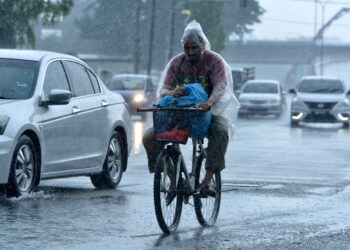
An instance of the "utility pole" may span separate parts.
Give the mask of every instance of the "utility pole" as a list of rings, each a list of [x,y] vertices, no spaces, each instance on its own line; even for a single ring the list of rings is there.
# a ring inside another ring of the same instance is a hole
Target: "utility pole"
[[[316,36],[317,30],[317,16],[318,12],[317,14],[318,8],[318,0],[315,0],[314,13],[314,36]]]
[[[134,43],[134,73],[136,74],[140,73],[140,69],[141,53],[141,47],[140,28],[141,10],[141,6],[143,2],[144,4],[144,0],[135,0],[137,1],[136,18],[135,38]]]
[[[172,0],[171,7],[170,24],[170,30],[169,41],[169,45],[168,60],[172,59],[174,47],[174,43],[175,25],[175,16],[176,0]]]
[[[147,74],[150,75],[151,73],[152,68],[153,54],[153,49],[154,35],[155,17],[155,12],[156,0],[152,0],[152,4],[151,19],[150,35],[149,48],[149,53],[147,69]]]
[[[324,53],[324,34],[322,31],[321,38],[321,44],[320,61],[320,75],[323,76],[323,69]],[[324,26],[325,12],[325,8],[327,4],[330,0],[323,2],[321,0],[322,14],[322,18],[321,23],[322,21],[322,27]]]
[[[322,26],[318,31],[313,40],[315,42],[319,39],[321,40],[321,44],[320,61],[320,73],[322,77],[323,71],[323,61],[324,39],[324,34],[325,30],[331,26],[334,21],[340,18],[344,15],[348,13],[350,13],[350,8],[345,8],[345,7],[341,9],[336,13],[336,14],[325,23],[324,22],[324,12],[322,15],[322,21],[323,25]]]

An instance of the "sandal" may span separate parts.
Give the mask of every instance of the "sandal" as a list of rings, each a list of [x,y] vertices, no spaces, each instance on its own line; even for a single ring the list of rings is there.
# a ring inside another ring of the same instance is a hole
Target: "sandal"
[[[216,191],[210,186],[211,187],[207,186],[200,186],[199,189],[199,195],[204,198],[207,198],[208,196],[213,197],[215,198],[216,196]]]

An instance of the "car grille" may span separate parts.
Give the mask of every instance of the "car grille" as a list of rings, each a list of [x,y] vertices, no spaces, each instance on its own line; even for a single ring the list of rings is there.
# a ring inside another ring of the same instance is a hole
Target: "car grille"
[[[304,121],[309,122],[335,122],[337,121],[335,117],[332,115],[328,113],[322,114],[316,114],[312,113],[308,115],[304,118]]]
[[[255,104],[264,104],[268,102],[265,100],[249,100],[250,103]]]
[[[305,102],[305,103],[308,107],[309,109],[314,110],[330,110],[335,106],[336,102]]]

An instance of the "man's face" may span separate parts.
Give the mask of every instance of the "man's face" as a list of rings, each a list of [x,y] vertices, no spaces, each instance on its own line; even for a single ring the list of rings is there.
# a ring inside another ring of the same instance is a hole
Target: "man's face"
[[[184,45],[183,43],[184,52],[186,55],[189,62],[194,64],[196,63],[200,60],[203,48],[202,50],[202,48],[198,38],[196,37],[192,37],[194,38],[188,38],[184,39]]]

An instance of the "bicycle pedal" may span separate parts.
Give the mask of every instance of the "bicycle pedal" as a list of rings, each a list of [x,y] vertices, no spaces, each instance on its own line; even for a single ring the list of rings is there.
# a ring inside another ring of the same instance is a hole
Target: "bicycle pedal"
[[[184,203],[185,204],[187,204],[185,205],[189,204],[189,197],[188,196],[184,196],[184,201],[183,199]]]
[[[201,192],[197,191],[192,195],[196,198],[208,198],[208,195],[200,193]]]

